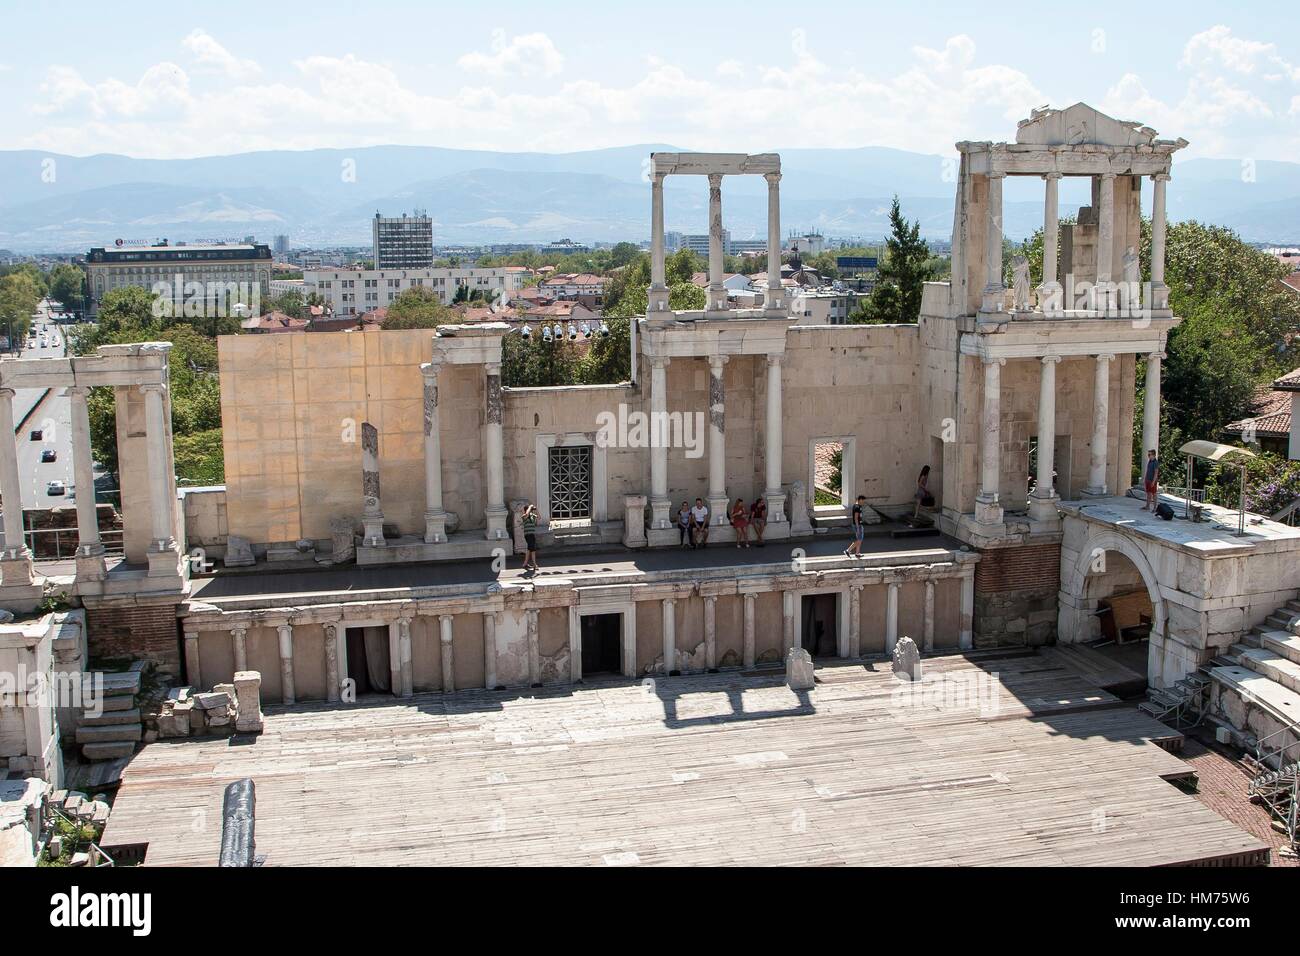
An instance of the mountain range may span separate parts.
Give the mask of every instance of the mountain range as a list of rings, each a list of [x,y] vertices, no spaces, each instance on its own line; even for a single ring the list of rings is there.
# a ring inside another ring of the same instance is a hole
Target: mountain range
[[[81,252],[119,239],[189,241],[287,234],[294,246],[367,245],[370,240],[370,217],[424,209],[434,218],[437,244],[643,240],[649,237],[649,191],[643,175],[650,152],[673,146],[645,144],[558,154],[401,146],[256,152],[189,159],[157,160],[106,154],[76,157],[25,150],[0,151],[0,247],[19,252]],[[919,220],[924,237],[947,240],[951,233],[955,166],[942,156],[879,147],[847,149],[782,149],[782,221],[785,231],[819,231],[829,237],[879,238],[887,233],[890,197],[899,195],[906,217]],[[1228,225],[1252,242],[1300,242],[1300,163],[1195,159],[1175,163],[1169,190],[1169,216]],[[758,177],[737,177],[724,182],[724,221],[735,239],[766,236],[766,184]],[[707,186],[697,178],[670,177],[664,188],[667,229],[698,234],[707,228]],[[1004,191],[1004,221],[1008,237],[1022,239],[1042,224],[1042,186],[1039,180],[1010,178]],[[1088,202],[1087,182],[1067,179],[1060,190],[1062,215]],[[1143,195],[1149,212],[1150,188]]]

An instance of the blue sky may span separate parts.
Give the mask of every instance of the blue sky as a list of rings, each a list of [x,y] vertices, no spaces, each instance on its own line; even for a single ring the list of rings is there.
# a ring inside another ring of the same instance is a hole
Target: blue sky
[[[1280,30],[1276,7],[1243,8],[1219,2],[977,5],[937,2],[920,4],[656,3],[313,3],[305,6],[228,0],[219,4],[5,4],[10,42],[0,49],[0,93],[6,106],[0,148],[29,148],[82,155],[101,151],[164,158],[275,148],[343,147],[389,143],[561,151],[660,141],[691,149],[890,146],[946,154],[958,139],[1009,139],[1031,106],[1082,101],[1192,142],[1183,156],[1300,159],[1300,44]]]

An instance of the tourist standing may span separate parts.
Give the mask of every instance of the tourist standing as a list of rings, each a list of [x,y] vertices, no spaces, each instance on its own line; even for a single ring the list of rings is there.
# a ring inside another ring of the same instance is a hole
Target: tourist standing
[[[754,502],[750,510],[750,523],[754,531],[756,543],[759,548],[764,546],[763,536],[767,521],[767,506],[763,497],[759,496]]]
[[[523,510],[522,523],[526,547],[526,554],[523,566],[524,570],[538,571],[536,534],[537,520],[537,511],[533,503],[527,502]]]
[[[860,556],[865,532],[865,526],[863,522],[863,506],[865,502],[865,495],[859,495],[851,511],[851,523],[855,541],[843,552],[847,556]]]
[[[1144,487],[1146,499],[1143,509],[1155,513],[1157,506],[1158,477],[1160,464],[1156,450],[1150,449],[1148,455],[1144,475]]]
[[[737,498],[730,514],[730,519],[735,532],[737,548],[749,548],[748,533],[749,514],[742,498]]]
[[[922,468],[917,479],[917,485],[914,495],[915,503],[914,514],[914,518],[919,517],[919,511],[923,504],[931,497],[928,487],[928,483],[931,467],[927,464]]]
[[[692,521],[690,505],[688,501],[684,500],[677,515],[677,522],[679,529],[679,544],[683,549],[693,544],[691,537],[691,527]]]

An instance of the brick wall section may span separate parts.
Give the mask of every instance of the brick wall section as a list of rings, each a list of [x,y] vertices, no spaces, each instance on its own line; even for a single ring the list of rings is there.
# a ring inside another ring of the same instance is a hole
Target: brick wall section
[[[154,660],[163,668],[179,675],[181,671],[180,642],[176,615],[177,605],[158,605],[87,609],[87,627],[89,650],[92,657],[125,657]]]
[[[975,588],[977,593],[1031,590],[1060,590],[1060,543],[983,550],[975,571]]]

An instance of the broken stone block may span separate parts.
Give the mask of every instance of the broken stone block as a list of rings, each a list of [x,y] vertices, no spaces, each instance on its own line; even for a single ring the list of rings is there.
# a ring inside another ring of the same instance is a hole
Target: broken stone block
[[[207,727],[212,728],[227,726],[231,724],[231,718],[226,712],[207,712]]]
[[[910,637],[904,636],[897,641],[892,656],[892,669],[895,679],[912,682],[921,680],[921,666],[920,653],[915,643]]]
[[[792,648],[787,652],[786,661],[786,680],[789,687],[794,690],[809,690],[814,688],[815,684],[813,660],[809,652],[801,648]]]
[[[166,699],[170,701],[184,701],[190,698],[193,689],[189,686],[171,687],[167,692]]]
[[[204,711],[196,707],[189,711],[189,715],[190,731],[192,735],[201,735],[205,733],[206,728],[204,715]]]
[[[250,539],[235,535],[228,535],[224,565],[229,567],[252,566],[255,560]]]
[[[193,699],[197,709],[205,711],[226,709],[231,703],[231,697],[229,693],[213,691],[206,693],[196,694]]]
[[[256,671],[240,671],[233,676],[236,692],[236,714],[235,729],[241,733],[261,733],[264,725],[263,715],[260,708],[260,673]]]
[[[63,843],[63,838],[56,834],[49,839],[48,846],[48,858],[52,860],[57,860],[62,855]]]
[[[73,854],[68,865],[74,867],[83,867],[89,865],[90,861],[90,856],[88,852],[78,852]]]

